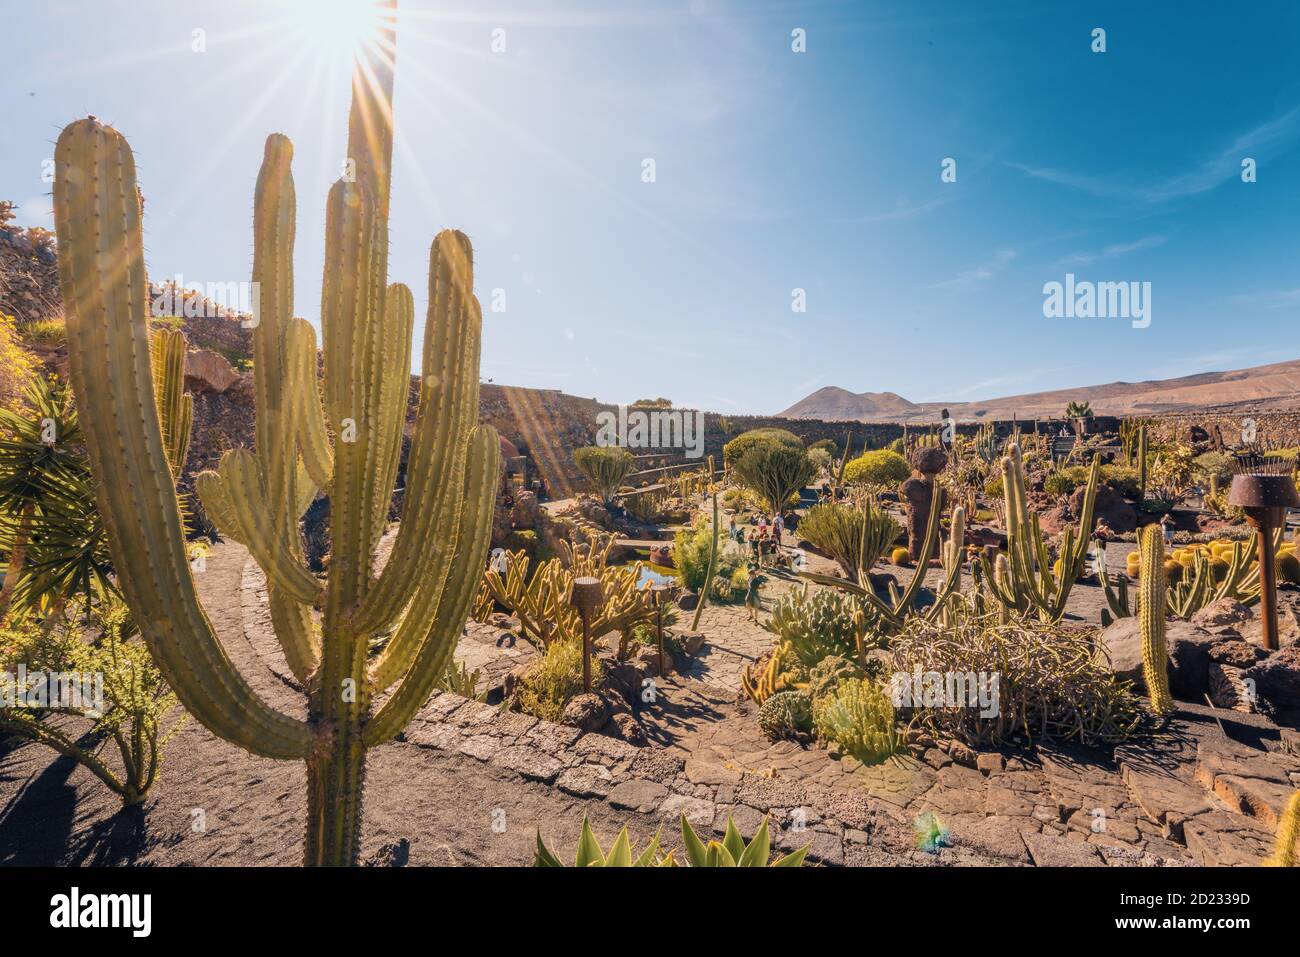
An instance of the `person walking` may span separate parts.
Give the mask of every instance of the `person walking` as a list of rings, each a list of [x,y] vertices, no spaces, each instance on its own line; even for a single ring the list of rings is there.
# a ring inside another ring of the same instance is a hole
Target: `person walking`
[[[760,565],[751,561],[748,566],[748,578],[745,598],[748,620],[758,622],[757,612],[760,606],[761,600],[759,594],[759,589],[765,580],[760,572]]]
[[[1166,547],[1171,547],[1174,542],[1174,533],[1173,520],[1167,512],[1162,518],[1160,523],[1163,533]]]

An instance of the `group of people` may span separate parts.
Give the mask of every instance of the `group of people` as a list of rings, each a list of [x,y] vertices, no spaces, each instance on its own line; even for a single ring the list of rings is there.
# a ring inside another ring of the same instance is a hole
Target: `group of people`
[[[757,523],[748,529],[738,525],[734,516],[730,519],[729,532],[731,539],[742,546],[748,545],[753,562],[761,566],[768,557],[778,561],[781,554],[782,542],[785,526],[783,517],[778,513],[771,521],[765,516],[761,517]]]

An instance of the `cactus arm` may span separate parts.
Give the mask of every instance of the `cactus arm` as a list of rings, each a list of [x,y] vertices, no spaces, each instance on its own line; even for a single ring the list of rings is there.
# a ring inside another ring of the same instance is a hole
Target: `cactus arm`
[[[386,690],[409,669],[427,634],[427,623],[438,609],[452,569],[452,543],[445,540],[446,531],[457,529],[462,521],[464,503],[454,496],[446,496],[442,509],[424,531],[427,536],[438,539],[429,557],[430,564],[392,637],[371,668],[371,680],[378,691]],[[465,480],[464,452],[458,452],[460,460],[455,473],[456,486],[460,487]],[[518,614],[527,629],[528,623],[523,611]]]
[[[447,230],[436,235],[430,250],[429,290],[419,402],[407,470],[403,514],[390,559],[354,617],[360,628],[377,632],[396,619],[430,563],[437,537],[426,532],[432,521],[445,513],[448,499],[459,490],[458,470],[464,467],[456,449],[477,420],[481,311],[472,291],[472,248],[463,233]]]
[[[393,737],[426,702],[456,645],[478,584],[490,541],[492,510],[494,506],[500,454],[499,437],[491,426],[479,426],[470,440],[469,461],[463,492],[465,504],[456,538],[456,551],[447,589],[443,591],[432,619],[425,618],[426,636],[412,665],[401,684],[367,724],[364,733],[365,745],[372,747]]]
[[[235,449],[224,453],[220,464],[219,476],[241,530],[246,536],[245,546],[272,582],[298,601],[310,604],[317,599],[320,589],[319,583],[295,557],[285,529],[277,520],[263,484],[255,455],[244,449]]]
[[[306,319],[294,318],[285,333],[285,362],[287,386],[291,393],[291,415],[295,428],[296,441],[307,473],[319,489],[329,490],[333,471],[333,452],[317,386],[317,356],[315,330]]]
[[[54,200],[60,255],[60,277],[67,318],[70,371],[88,452],[97,481],[95,493],[124,595],[159,669],[186,708],[217,735],[263,756],[301,759],[312,746],[310,727],[267,706],[232,666],[199,605],[186,558],[184,536],[152,389],[139,197],[132,154],[122,135],[91,118],[70,124],[57,140]]]
[[[150,341],[154,391],[157,398],[160,422],[167,459],[171,467],[174,480],[179,478],[189,443],[193,409],[192,397],[184,392],[184,369],[187,344],[184,336],[179,330],[159,330],[153,334]]]
[[[292,440],[291,411],[285,386],[284,335],[293,315],[293,257],[296,222],[296,199],[291,170],[293,149],[288,137],[274,133],[267,138],[255,190],[253,278],[258,294],[257,322],[253,329],[254,379],[256,405],[255,446],[269,503],[274,506],[276,523],[288,529],[297,517],[291,514],[287,491],[296,469],[296,451]]]
[[[381,331],[384,287],[378,246],[387,226],[376,218],[375,200],[362,189],[361,182],[339,181],[331,188],[326,217],[327,248],[322,297],[322,324],[325,335],[326,413],[338,438],[334,448],[335,465],[330,488],[331,510],[332,561],[325,608],[327,616],[349,616],[364,596],[370,578],[376,433],[375,396],[379,392],[374,377],[376,345]]]
[[[415,328],[415,303],[407,286],[394,281],[383,298],[383,366],[380,403],[380,463],[383,470],[374,504],[378,526],[381,530],[387,517],[402,453],[402,433],[406,419],[407,401],[411,395],[411,334]]]
[[[378,431],[380,445],[378,456],[383,471],[377,486],[374,502],[376,527],[381,533],[385,525],[399,466],[405,418],[410,390],[410,371],[414,308],[413,298],[408,287],[399,283],[389,285],[385,298],[384,347]]]
[[[195,489],[207,515],[222,536],[242,544],[246,542],[248,536],[240,526],[238,517],[230,498],[218,472],[207,470],[198,474],[195,479]]]
[[[297,601],[272,584],[268,583],[268,594],[272,623],[290,669],[297,681],[305,687],[309,686],[313,675],[320,663],[321,648],[319,639],[315,635],[310,607]]]

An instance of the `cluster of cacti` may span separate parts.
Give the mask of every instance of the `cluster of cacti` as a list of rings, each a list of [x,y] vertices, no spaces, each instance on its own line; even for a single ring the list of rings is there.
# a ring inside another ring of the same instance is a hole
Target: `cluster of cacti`
[[[1053,622],[1061,620],[1071,589],[1082,571],[1088,553],[1100,475],[1100,457],[1094,456],[1077,526],[1069,526],[1060,534],[1057,564],[1053,563],[1036,514],[1028,509],[1023,463],[1019,446],[1011,444],[1002,466],[1004,503],[1008,537],[1007,551],[1009,576],[998,576],[986,556],[982,556],[984,583],[994,598],[1009,609],[1021,613],[1035,611],[1043,621]]]
[[[519,618],[522,636],[541,651],[556,642],[581,638],[581,616],[571,602],[575,578],[597,578],[603,594],[603,603],[589,622],[590,635],[599,636],[618,630],[625,642],[634,626],[653,620],[654,604],[649,581],[641,581],[641,562],[623,566],[610,565],[608,561],[615,540],[607,535],[585,541],[557,542],[558,557],[542,562],[530,577],[530,558],[522,551],[509,554],[504,575],[495,567],[485,569],[474,608],[475,616],[482,621],[498,604]]]
[[[773,607],[771,615],[764,627],[778,637],[783,644],[789,647],[797,660],[806,668],[811,668],[828,655],[861,658],[865,645],[875,645],[875,638],[869,632],[867,620],[860,602],[853,596],[837,590],[819,590],[810,594],[806,588],[793,590],[779,599]]]
[[[838,744],[842,751],[865,764],[877,763],[898,751],[902,746],[893,706],[884,690],[875,682],[869,679],[850,678],[838,683],[834,691],[815,700],[813,706],[813,724],[819,738]]]
[[[366,750],[393,738],[428,700],[462,631],[486,555],[498,475],[499,443],[493,428],[476,425],[481,311],[472,289],[472,252],[465,235],[447,230],[433,240],[419,402],[405,483],[403,518],[390,560],[376,577],[373,552],[385,525],[398,465],[408,395],[413,299],[405,285],[387,285],[394,31],[390,19],[377,46],[355,67],[347,153],[356,174],[335,183],[328,196],[321,323],[324,337],[323,403],[317,387],[315,333],[308,321],[294,318],[292,263],[296,206],[288,138],[269,136],[254,201],[254,280],[261,292],[254,338],[257,451],[233,450],[196,484],[206,511],[223,534],[243,543],[267,575],[272,619],[292,673],[307,693],[307,718],[295,719],[264,703],[227,657],[196,597],[153,388],[140,208],[132,154],[121,134],[92,118],[70,124],[56,145],[54,197],[71,371],[116,569],[129,605],[156,662],[186,708],[217,735],[261,756],[306,761],[308,792],[307,864],[346,865],[358,860]],[[330,496],[332,554],[327,582],[319,582],[303,564],[298,520],[319,489]],[[367,653],[373,636],[393,634],[373,661]]]
[[[801,690],[789,690],[773,694],[760,706],[757,717],[760,729],[767,738],[772,741],[794,738],[801,734],[812,730],[812,700],[808,692]]]
[[[865,669],[846,657],[835,655],[828,655],[810,669],[807,684],[807,691],[811,698],[815,700],[834,691],[841,681],[851,678],[861,678],[865,676]]]
[[[799,521],[799,535],[820,551],[834,559],[848,578],[855,581],[871,569],[897,539],[903,529],[884,509],[878,508],[869,495],[860,495],[855,501],[843,503],[827,502],[812,506]]]
[[[742,690],[749,699],[760,705],[779,692],[799,688],[803,685],[807,672],[799,663],[789,643],[781,643],[774,647],[766,660],[746,666],[741,675]]]
[[[1141,560],[1143,572],[1140,581],[1137,612],[1140,630],[1144,677],[1152,709],[1160,715],[1174,708],[1168,678],[1168,654],[1166,640],[1166,582],[1161,570],[1164,562],[1163,536],[1160,527],[1150,524],[1141,535]]]
[[[1260,600],[1260,581],[1257,558],[1257,532],[1253,532],[1246,541],[1217,541],[1178,548],[1167,554],[1159,571],[1166,583],[1167,612],[1177,618],[1188,620],[1198,611],[1218,600],[1225,598],[1251,607]],[[1107,602],[1114,617],[1130,616],[1126,582],[1120,577],[1112,588],[1108,578],[1105,583]],[[1300,572],[1300,561],[1291,571],[1287,571],[1286,560],[1295,561],[1295,544],[1283,542],[1280,530],[1273,535],[1279,576]],[[1129,577],[1140,580],[1145,573],[1140,551],[1133,551],[1126,558],[1126,571]]]
[[[942,504],[941,488],[936,485],[936,495],[930,511],[926,532],[916,563],[917,569],[906,589],[899,589],[891,580],[887,600],[877,595],[867,572],[859,563],[859,571],[855,581],[803,571],[801,575],[811,581],[845,591],[858,598],[863,608],[869,630],[881,633],[891,633],[901,628],[908,617],[918,615],[933,619],[942,614],[945,603],[958,591],[961,563],[956,561],[944,569],[944,579],[935,593],[935,601],[921,612],[916,606],[930,561],[939,548]],[[964,515],[958,515],[959,507],[954,512],[952,527],[957,534],[964,537]]]
[[[992,609],[973,592],[954,598],[947,621],[930,621],[914,616],[903,630],[889,639],[889,672],[898,703],[911,725],[925,730],[936,738],[954,738],[976,748],[996,747],[1012,739],[1074,740],[1093,747],[1129,738],[1141,718],[1141,707],[1127,683],[1118,679],[1096,647],[1096,632],[1075,626],[1002,615],[1004,608]],[[929,688],[938,691],[932,704],[926,701]]]
[[[624,481],[633,469],[636,460],[628,449],[618,446],[591,446],[577,449],[573,454],[574,462],[589,482],[592,490],[606,506],[611,505]]]

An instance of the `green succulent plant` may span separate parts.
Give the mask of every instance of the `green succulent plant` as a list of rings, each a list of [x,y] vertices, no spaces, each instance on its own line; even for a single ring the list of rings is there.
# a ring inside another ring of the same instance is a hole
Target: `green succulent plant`
[[[772,695],[760,706],[757,717],[760,728],[768,739],[774,741],[793,738],[802,733],[810,731],[812,727],[812,700],[806,692],[795,690],[778,692]]]
[[[838,744],[844,751],[864,764],[878,763],[898,751],[902,746],[895,720],[895,712],[888,696],[878,684],[868,679],[851,678],[838,683],[834,691],[815,700],[813,713],[814,727],[819,738]]]
[[[746,843],[729,815],[722,841],[712,840],[706,842],[700,838],[684,815],[681,818],[681,830],[686,858],[691,867],[801,867],[808,850],[806,846],[771,861],[771,846],[767,817],[762,823],[752,839]]]
[[[419,394],[405,483],[402,523],[386,566],[374,574],[375,549],[383,532],[399,465],[409,395],[414,304],[407,286],[387,283],[396,2],[385,0],[380,41],[363,52],[354,70],[347,153],[356,173],[334,183],[328,197],[321,316],[324,380],[320,383],[314,326],[293,314],[293,250],[297,218],[291,142],[279,133],[268,136],[253,206],[253,279],[259,291],[254,337],[256,419],[255,450],[229,450],[216,471],[200,474],[195,485],[206,512],[223,535],[244,545],[267,576],[271,619],[289,667],[306,696],[306,719],[290,716],[262,699],[230,660],[197,598],[167,451],[176,438],[161,426],[151,355],[141,202],[132,152],[120,133],[91,116],[65,127],[55,147],[54,206],[71,375],[113,563],[124,597],[158,668],[185,708],[216,735],[261,757],[305,762],[308,795],[304,860],[307,865],[353,865],[359,852],[367,750],[392,739],[429,699],[460,637],[486,557],[499,474],[499,439],[491,426],[477,426],[481,309],[473,292],[473,251],[465,234],[444,230],[433,239]],[[327,581],[319,581],[304,564],[299,519],[320,490],[329,495],[332,554]],[[371,641],[385,633],[393,636],[371,661]]]
[[[621,829],[608,853],[604,852],[591,829],[588,818],[584,814],[581,833],[575,854],[574,866],[579,868],[592,867],[671,867],[676,865],[672,852],[662,853],[658,832],[638,855],[633,848],[626,825]],[[539,828],[537,832],[534,867],[564,867],[563,862],[545,845]]]

